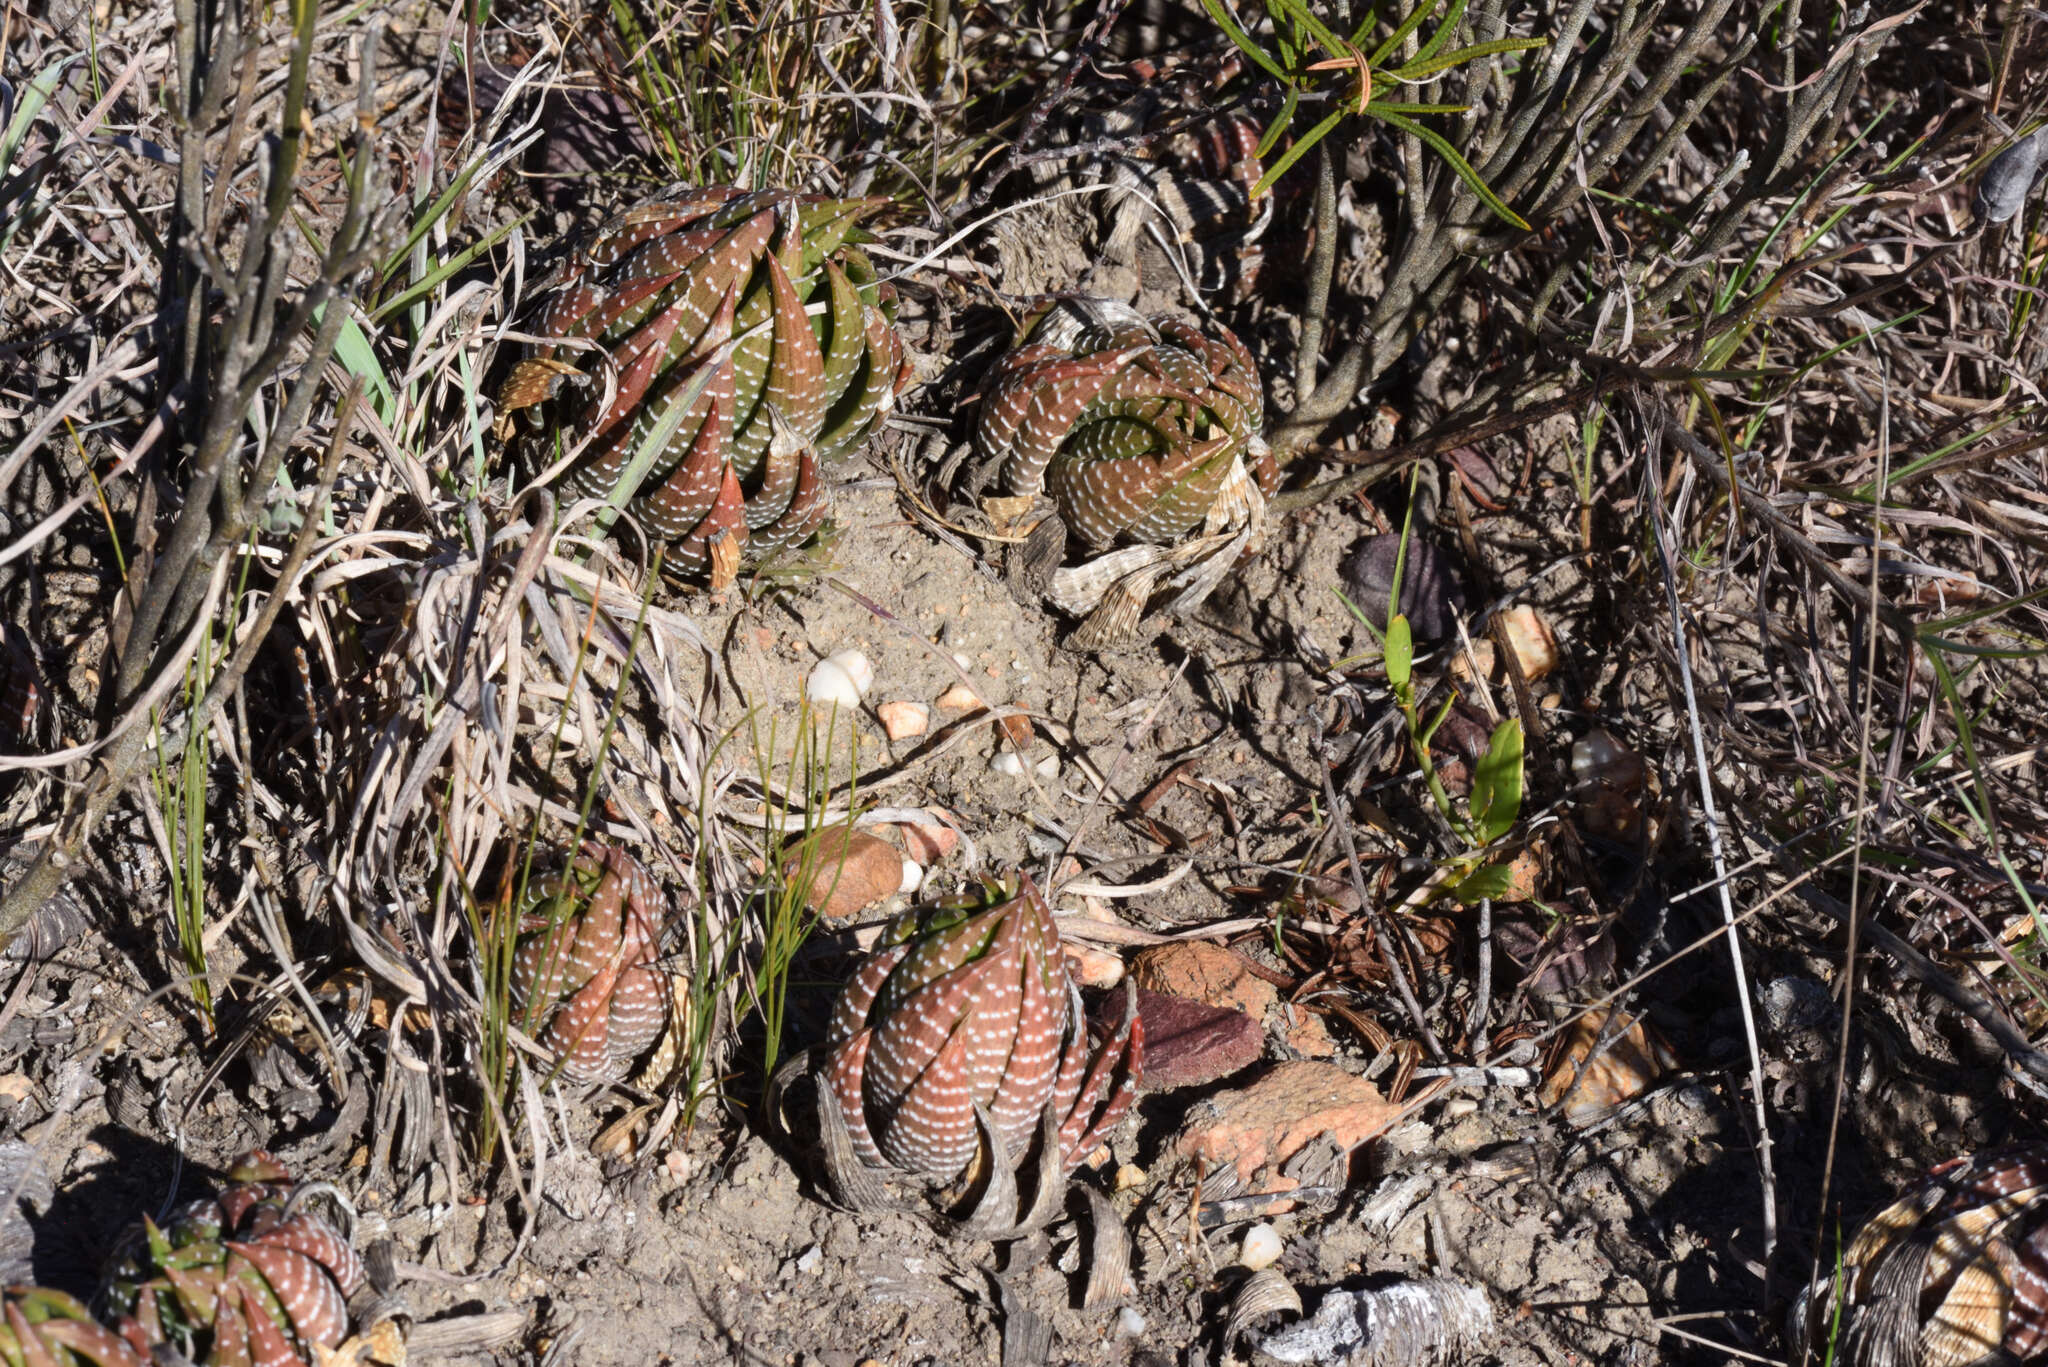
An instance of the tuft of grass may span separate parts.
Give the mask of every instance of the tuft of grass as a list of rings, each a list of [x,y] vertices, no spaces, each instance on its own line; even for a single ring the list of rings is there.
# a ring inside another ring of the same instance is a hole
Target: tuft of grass
[[[765,879],[760,900],[761,948],[751,993],[764,1025],[763,1077],[772,1076],[783,1044],[790,970],[796,955],[819,921],[812,908],[830,899],[845,868],[842,860],[825,869],[820,855],[825,836],[834,831],[852,831],[858,812],[858,726],[846,727],[844,808],[833,810],[840,719],[836,705],[820,715],[806,699],[799,706],[779,784],[776,780],[777,757],[781,755],[779,728],[772,717],[764,737],[757,708],[748,716],[755,768],[768,818]]]

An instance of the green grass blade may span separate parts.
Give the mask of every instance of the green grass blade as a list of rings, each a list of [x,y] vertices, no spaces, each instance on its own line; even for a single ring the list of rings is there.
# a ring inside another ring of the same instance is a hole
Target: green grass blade
[[[527,214],[514,221],[500,225],[484,237],[453,255],[443,259],[405,289],[379,305],[371,314],[373,321],[380,321],[430,294],[451,276],[464,269],[479,256],[497,244],[515,228],[524,224],[531,215]]]

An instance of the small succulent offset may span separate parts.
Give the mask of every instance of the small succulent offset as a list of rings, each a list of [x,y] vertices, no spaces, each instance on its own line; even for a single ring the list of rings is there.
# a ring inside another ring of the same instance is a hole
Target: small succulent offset
[[[163,1229],[146,1219],[110,1270],[104,1300],[121,1336],[149,1362],[151,1349],[166,1345],[201,1367],[252,1364],[256,1367],[299,1367],[340,1344],[348,1331],[348,1300],[364,1284],[364,1267],[345,1234],[308,1203],[320,1188],[295,1186],[278,1160],[258,1149],[239,1158],[229,1170],[233,1184],[216,1197],[189,1204]]]
[[[565,481],[575,494],[608,499],[629,478],[635,482],[630,508],[652,534],[670,542],[670,564],[728,583],[742,559],[801,544],[820,527],[826,509],[817,466],[856,450],[888,411],[908,378],[904,347],[894,327],[896,295],[858,248],[860,223],[888,203],[711,186],[627,211],[607,224],[567,266],[565,279],[530,326],[542,337],[590,339],[617,370],[611,402],[592,381],[601,371],[580,349],[541,343],[514,369],[500,394],[501,437],[519,429],[537,467],[549,466],[581,438],[591,442]]]
[[[1101,1041],[1094,1038],[1063,956],[1051,910],[1027,875],[904,913],[841,992],[816,1067],[825,1176],[841,1200],[857,1209],[888,1203],[878,1176],[890,1172],[953,1185],[987,1178],[962,1233],[1006,1238],[1043,1224],[1057,1212],[1068,1176],[1120,1121],[1132,1102],[1142,1072],[1143,1030],[1129,992],[1121,1021]],[[1036,1150],[1034,1197],[1020,1209],[1015,1171]],[[810,1066],[808,1051],[782,1070],[786,1076]]]
[[[1794,1349],[1803,1343],[1846,1367],[1964,1367],[1969,1364],[2037,1362],[2048,1354],[2048,1143],[2003,1148],[1949,1161],[1933,1169],[1861,1228],[1834,1268],[1824,1263],[1817,1281],[1795,1302],[1789,1327]]]
[[[663,1035],[671,998],[667,978],[655,968],[665,919],[665,895],[642,864],[620,848],[592,841],[563,869],[537,882],[530,893],[512,963],[511,1000],[523,1029],[555,1053],[564,1075],[575,1081],[611,1081],[622,1077]]]
[[[1024,318],[1015,347],[997,365],[984,391],[976,435],[983,470],[998,476],[1004,494],[1021,500],[1048,494],[1058,516],[1047,558],[1063,556],[1066,534],[1101,554],[1086,564],[1051,574],[1048,595],[1064,612],[1093,615],[1078,644],[1086,648],[1128,638],[1152,595],[1162,587],[1179,590],[1172,609],[1182,616],[1199,606],[1243,552],[1257,549],[1264,528],[1264,496],[1278,476],[1259,431],[1264,411],[1260,379],[1251,355],[1235,336],[1219,325],[1207,331],[1163,314],[1149,319],[1115,301],[1064,296],[1043,301]]]

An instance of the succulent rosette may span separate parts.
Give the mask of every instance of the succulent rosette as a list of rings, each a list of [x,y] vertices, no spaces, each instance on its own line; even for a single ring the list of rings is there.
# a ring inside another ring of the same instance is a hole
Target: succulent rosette
[[[1101,555],[1051,576],[1049,593],[1056,606],[1078,615],[1108,608],[1091,633],[1105,641],[1129,633],[1152,595],[1163,586],[1178,589],[1174,612],[1193,611],[1244,551],[1255,550],[1263,533],[1265,493],[1277,479],[1272,458],[1259,434],[1264,411],[1260,378],[1251,354],[1230,330],[1162,315],[1148,318],[1114,301],[1065,296],[1043,302],[1024,317],[1015,347],[998,363],[985,389],[975,437],[983,463],[1010,498],[1050,497],[1060,531]]]
[[[1799,1296],[1792,1313],[1791,1334],[1795,1356],[1802,1343],[1846,1367],[1952,1367],[2048,1361],[2048,1143],[2006,1147],[1948,1161],[1930,1171],[1861,1228],[1836,1265],[1825,1263],[1815,1284]]]
[[[630,508],[651,533],[670,542],[669,563],[726,580],[742,560],[800,544],[819,528],[826,510],[818,466],[857,450],[889,410],[908,376],[903,345],[894,327],[896,297],[860,249],[860,224],[888,202],[711,187],[629,210],[608,223],[567,266],[563,281],[530,326],[539,336],[594,341],[616,371],[609,403],[595,381],[605,364],[586,350],[542,342],[515,368],[500,394],[501,433],[523,429],[541,467],[585,437],[590,443],[565,480],[572,493],[608,498],[631,471],[639,474]]]
[[[878,1188],[873,1175],[891,1172],[949,1182],[986,1175],[988,1184],[967,1227],[981,1234],[1016,1223],[1015,1171],[1036,1149],[1039,1186],[1021,1225],[1047,1219],[1068,1176],[1119,1122],[1131,1104],[1142,1071],[1143,1031],[1131,1003],[1107,1038],[1094,1037],[1059,946],[1059,932],[1046,902],[1026,875],[903,914],[843,988],[817,1061],[828,1179],[851,1204],[866,1204]]]
[[[190,1203],[164,1228],[145,1218],[110,1271],[104,1300],[123,1338],[141,1353],[166,1345],[201,1367],[300,1367],[342,1342],[348,1330],[348,1300],[364,1282],[364,1268],[345,1234],[312,1206],[275,1158],[259,1150],[244,1155],[230,1168],[231,1185],[213,1198]],[[46,1322],[39,1331],[47,1337],[53,1328]]]
[[[530,894],[513,960],[510,987],[516,1017],[529,1034],[556,1054],[564,1074],[577,1082],[617,1080],[660,1039],[668,1021],[670,993],[666,977],[656,967],[665,916],[666,896],[643,865],[619,847],[588,841],[567,867],[539,881]]]

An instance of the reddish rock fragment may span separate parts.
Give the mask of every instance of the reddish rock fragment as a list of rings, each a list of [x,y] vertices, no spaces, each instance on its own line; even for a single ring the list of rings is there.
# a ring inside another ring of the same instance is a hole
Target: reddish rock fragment
[[[1303,1057],[1320,1059],[1332,1057],[1337,1051],[1337,1047],[1320,1015],[1297,1007],[1294,1011],[1296,1023],[1286,1030],[1284,1038],[1288,1047]]]
[[[799,842],[783,859],[783,876],[793,879],[808,871],[813,880],[806,900],[821,916],[846,920],[900,891],[903,881],[903,855],[893,846],[872,834],[836,826]]]
[[[958,831],[944,824],[904,823],[893,828],[908,856],[927,867],[952,853],[958,846],[960,839]]]
[[[1189,941],[1152,947],[1139,954],[1132,969],[1133,980],[1142,989],[1238,1010],[1260,1023],[1278,1000],[1276,989],[1255,974],[1243,958],[1216,944],[1200,941]]]
[[[1325,1061],[1285,1062],[1249,1086],[1223,1092],[1193,1107],[1174,1147],[1182,1157],[1203,1162],[1211,1169],[1233,1164],[1249,1192],[1284,1191],[1297,1183],[1279,1175],[1279,1166],[1324,1134],[1347,1150],[1383,1132],[1400,1115],[1401,1107],[1383,1097],[1372,1083]]]

